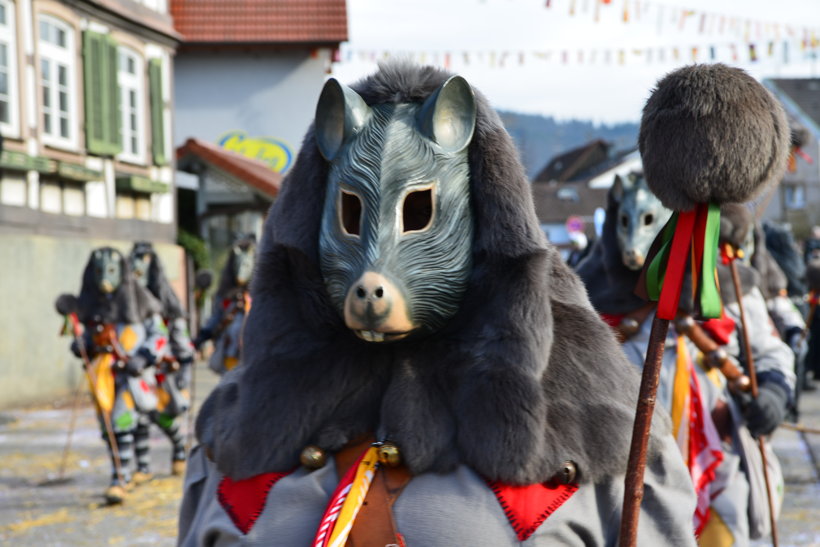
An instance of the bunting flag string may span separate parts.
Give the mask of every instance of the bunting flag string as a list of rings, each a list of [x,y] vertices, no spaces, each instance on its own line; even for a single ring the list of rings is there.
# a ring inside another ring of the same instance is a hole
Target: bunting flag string
[[[372,50],[342,46],[343,54],[333,62],[376,61],[390,57],[404,57],[423,64],[439,65],[449,69],[476,64],[499,69],[542,62],[579,65],[616,64],[620,65],[680,63],[685,62],[728,62],[735,64],[771,62],[779,66],[817,61],[820,50],[820,27],[803,27],[778,21],[764,21],[741,16],[696,9],[647,0],[545,0],[544,8],[576,19],[589,15],[596,24],[653,24],[658,35],[680,44],[643,47],[632,45],[619,48],[597,47],[572,47],[535,50],[421,50],[401,51],[392,49]]]
[[[621,23],[638,23],[644,20],[651,23],[652,12],[656,13],[655,24],[659,33],[672,29],[682,31],[697,29],[698,34],[733,34],[745,42],[768,38],[779,40],[782,26],[788,34],[817,33],[820,27],[801,27],[797,25],[790,25],[777,21],[767,21],[739,15],[734,15],[705,10],[694,9],[690,7],[651,0],[623,0],[617,18]],[[600,22],[607,12],[612,10],[613,2],[609,0],[593,0],[594,6],[590,9],[586,1],[578,10],[577,0],[551,0],[546,3],[545,7],[552,10],[566,12],[570,17],[591,15],[593,21]],[[612,14],[613,19],[617,16]]]
[[[801,39],[739,43],[735,42],[666,46],[607,48],[560,48],[537,50],[420,50],[360,49],[342,45],[341,53],[332,60],[339,63],[363,62],[373,62],[393,57],[407,58],[418,63],[439,65],[449,69],[455,66],[488,65],[492,68],[522,67],[532,63],[559,63],[563,65],[608,65],[614,63],[621,65],[641,63],[646,64],[659,64],[687,62],[729,62],[733,64],[771,62],[780,65],[785,65],[817,61],[820,53],[820,34],[812,34]]]

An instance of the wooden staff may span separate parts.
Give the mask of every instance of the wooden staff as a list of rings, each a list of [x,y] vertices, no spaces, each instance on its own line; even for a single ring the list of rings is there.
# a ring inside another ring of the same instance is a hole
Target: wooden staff
[[[729,265],[731,273],[741,320],[741,326],[749,378],[751,386],[751,395],[755,400],[758,396],[758,387],[754,362],[742,298],[741,282],[734,258],[734,250],[727,244],[726,249],[729,259]],[[773,546],[778,547],[778,537],[776,523],[774,500],[768,471],[766,454],[763,435],[758,438],[758,444],[762,462],[763,472],[770,512],[770,521]]]
[[[619,544],[623,546],[632,546],[637,545],[638,515],[644,492],[644,482],[643,478],[646,464],[648,441],[655,404],[660,372],[670,320],[658,318],[657,313],[653,319],[643,371],[631,442],[625,485],[624,500],[619,536]]]
[[[109,440],[109,445],[111,449],[115,468],[116,475],[121,483],[125,484],[116,438],[115,438],[110,416],[101,406],[97,397],[96,388],[96,383],[91,375],[90,369],[91,365],[84,342],[80,332],[78,319],[73,314],[69,316],[73,324],[73,331],[74,337],[77,342],[83,362],[83,368],[87,378],[92,388],[91,392],[97,407],[102,415],[105,429]]]

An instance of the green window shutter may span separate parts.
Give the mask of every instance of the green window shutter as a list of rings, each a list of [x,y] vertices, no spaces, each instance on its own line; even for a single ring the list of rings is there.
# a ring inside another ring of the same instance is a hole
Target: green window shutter
[[[85,102],[86,140],[88,151],[93,154],[110,156],[119,153],[121,149],[119,102],[119,87],[117,81],[117,45],[114,40],[105,35],[85,30],[83,37],[84,82]]]
[[[155,165],[167,165],[167,158],[165,157],[164,122],[164,101],[162,95],[162,59],[151,59],[149,63],[149,76],[152,136],[152,152]]]
[[[119,154],[122,150],[122,144],[121,111],[122,107],[121,100],[120,87],[118,83],[118,71],[119,55],[117,42],[110,37],[106,35],[107,49],[108,73],[108,109],[107,113],[108,123],[108,142],[111,147],[112,154]]]

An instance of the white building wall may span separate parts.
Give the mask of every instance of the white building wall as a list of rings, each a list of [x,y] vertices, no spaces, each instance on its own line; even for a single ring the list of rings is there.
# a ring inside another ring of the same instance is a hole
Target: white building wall
[[[175,58],[174,87],[175,120],[174,125],[176,147],[192,137],[215,143],[229,131],[244,131],[250,138],[271,137],[282,141],[291,149],[294,159],[306,131],[314,116],[316,103],[330,62],[330,49],[319,49],[314,56],[307,50],[249,53],[212,52],[202,53],[185,52]]]

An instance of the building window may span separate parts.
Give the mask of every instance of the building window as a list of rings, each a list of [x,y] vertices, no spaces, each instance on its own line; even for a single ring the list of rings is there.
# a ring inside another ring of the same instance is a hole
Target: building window
[[[152,208],[150,194],[134,192],[118,192],[116,199],[116,214],[117,218],[126,219],[134,219],[150,221],[152,216]]]
[[[15,39],[15,15],[14,4],[6,0],[0,0],[0,126],[6,135],[19,135],[17,110],[18,112],[17,97],[17,71]]]
[[[25,206],[27,203],[27,185],[25,177],[21,176],[6,174],[0,182],[0,203],[5,205],[20,206]]]
[[[802,209],[806,208],[805,187],[800,185],[789,185],[784,186],[785,194],[785,199],[784,199],[786,208],[791,210]]]
[[[75,80],[74,37],[73,30],[65,23],[50,16],[41,16],[39,20],[39,46],[42,105],[43,141],[47,144],[65,147],[75,147]]]
[[[144,126],[144,67],[142,59],[136,52],[124,47],[120,47],[118,55],[118,82],[120,90],[120,106],[122,150],[119,155],[121,159],[144,163],[145,159],[144,146],[145,131]]]
[[[80,182],[48,180],[40,180],[40,207],[42,211],[55,214],[63,214],[73,216],[85,216],[86,206],[85,184]]]

